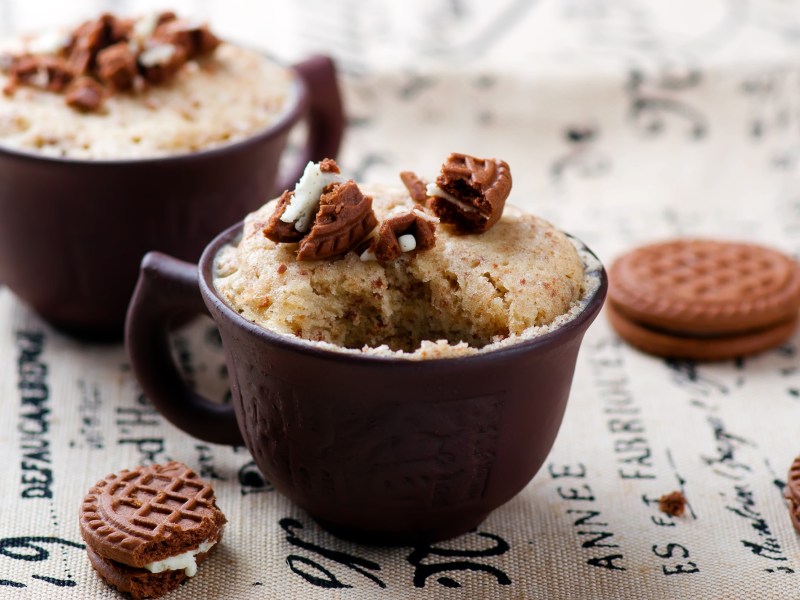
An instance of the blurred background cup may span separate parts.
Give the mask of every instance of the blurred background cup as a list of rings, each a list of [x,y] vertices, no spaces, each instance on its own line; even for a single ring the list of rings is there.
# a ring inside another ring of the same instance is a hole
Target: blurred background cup
[[[322,349],[251,323],[226,304],[213,286],[214,258],[224,245],[237,242],[241,235],[241,223],[220,234],[203,253],[199,267],[159,253],[149,253],[144,259],[126,322],[126,346],[132,369],[148,399],[177,427],[205,441],[246,446],[266,479],[333,533],[361,541],[385,544],[431,542],[466,533],[525,487],[540,468],[553,445],[565,411],[581,340],[603,305],[607,286],[606,274],[598,260],[590,272],[598,286],[585,298],[582,311],[574,318],[550,332],[495,351],[458,358],[418,360],[357,355]],[[189,388],[175,367],[167,335],[173,318],[186,312],[210,313],[221,333],[233,397],[230,404],[213,403]]]
[[[0,147],[0,280],[54,327],[83,338],[115,340],[122,337],[126,309],[136,282],[139,264],[146,251],[159,250],[188,261],[196,261],[213,236],[297,181],[307,161],[337,156],[345,121],[334,65],[328,57],[316,56],[294,66],[294,83],[281,116],[271,125],[244,140],[190,154],[127,160],[92,160],[57,158]],[[278,168],[291,128],[307,116],[307,138],[294,164],[278,182]]]

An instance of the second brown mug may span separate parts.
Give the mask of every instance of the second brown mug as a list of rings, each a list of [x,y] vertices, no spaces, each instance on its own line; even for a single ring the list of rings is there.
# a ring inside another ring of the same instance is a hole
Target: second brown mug
[[[272,125],[242,141],[194,153],[159,158],[130,160],[81,160],[58,158],[0,148],[0,283],[7,286],[53,326],[85,338],[121,339],[126,309],[136,282],[139,264],[146,251],[157,250],[194,262],[214,235],[298,180],[306,162],[337,155],[344,127],[344,115],[332,60],[317,56],[295,66],[294,89],[282,116]],[[276,182],[279,163],[291,128],[308,114],[308,138],[296,164],[281,182]]]

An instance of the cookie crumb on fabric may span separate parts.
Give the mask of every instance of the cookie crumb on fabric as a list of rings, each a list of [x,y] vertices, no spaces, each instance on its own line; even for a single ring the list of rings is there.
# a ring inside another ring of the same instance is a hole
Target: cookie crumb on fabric
[[[674,491],[672,492],[661,496],[659,500],[659,510],[671,516],[682,516],[685,512],[686,504],[687,502],[685,496],[679,491]]]

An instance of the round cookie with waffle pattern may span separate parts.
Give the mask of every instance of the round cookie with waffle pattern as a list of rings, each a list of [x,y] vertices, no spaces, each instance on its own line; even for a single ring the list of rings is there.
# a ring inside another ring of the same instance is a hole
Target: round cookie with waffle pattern
[[[789,471],[787,481],[784,491],[784,494],[787,504],[791,521],[796,531],[800,534],[800,456],[794,459]]]
[[[93,567],[106,582],[135,598],[156,598],[174,589],[197,571],[197,567],[220,540],[226,519],[217,506],[213,489],[188,467],[177,461],[165,464],[140,467],[109,475],[95,484],[84,497],[79,516],[80,529]]]
[[[790,257],[776,250],[753,244],[702,239],[677,239],[637,248],[619,258],[608,271],[610,281],[608,315],[612,326],[623,339],[645,351],[657,355],[704,360],[720,360],[759,352],[784,343],[795,330],[800,302],[800,265]]]

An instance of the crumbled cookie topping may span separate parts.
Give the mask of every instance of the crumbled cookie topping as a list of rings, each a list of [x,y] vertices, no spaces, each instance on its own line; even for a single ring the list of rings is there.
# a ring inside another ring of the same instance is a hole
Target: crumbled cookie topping
[[[372,206],[372,197],[363,195],[354,181],[350,180],[344,183],[334,183],[327,185],[320,199],[320,205],[313,225],[308,235],[301,240],[297,255],[297,260],[318,260],[343,254],[352,249],[376,227],[377,221]]]
[[[138,73],[137,58],[129,43],[121,41],[100,51],[97,56],[97,72],[99,79],[112,89],[121,91],[131,89],[134,84],[134,80]]]
[[[290,243],[299,242],[297,260],[318,260],[342,255],[353,249],[374,230],[378,223],[372,208],[372,198],[362,194],[356,183],[341,176],[339,167],[333,159],[325,159],[317,164],[309,163],[294,191],[284,191],[263,231],[264,236],[277,243]]]
[[[428,197],[427,192],[427,184],[414,173],[410,171],[404,171],[400,173],[400,178],[408,191],[410,196],[414,201],[424,205],[427,201]]]
[[[506,162],[498,159],[483,159],[459,153],[452,153],[441,167],[441,172],[434,183],[426,184],[427,205],[442,222],[453,226],[456,232],[463,234],[485,232],[501,218],[506,200],[510,193],[512,182],[509,166]],[[411,184],[416,188],[411,193],[418,195],[416,182]]]
[[[65,99],[66,103],[70,106],[83,112],[90,112],[95,111],[102,105],[105,95],[105,91],[101,85],[92,78],[84,76],[75,81],[70,87]]]
[[[188,61],[212,53],[221,42],[205,25],[178,18],[172,11],[138,19],[122,19],[107,13],[94,20],[85,22],[62,40],[45,46],[33,42],[25,53],[4,56],[0,63],[0,71],[9,76],[9,81],[2,91],[11,96],[19,86],[28,86],[65,94],[65,103],[81,111],[97,111],[101,109],[104,99],[114,92],[142,90],[147,84],[159,85],[170,81]]]
[[[452,225],[456,233],[484,233],[500,219],[511,188],[511,175],[507,163],[497,159],[481,159],[453,152],[447,159],[435,184],[427,184],[411,171],[400,172],[400,177],[411,198],[419,204],[414,209],[391,215],[376,229],[377,222],[371,207],[371,198],[363,196],[355,183],[343,177],[335,161],[328,158],[317,164],[310,163],[293,191],[285,190],[263,230],[264,236],[277,243],[299,243],[297,260],[315,260],[341,255],[356,249],[363,261],[389,262],[406,253],[428,250],[434,246],[436,222]]]
[[[293,221],[286,222],[280,219],[294,198],[294,191],[285,190],[280,197],[278,201],[275,209],[262,231],[267,238],[276,243],[291,243],[298,242],[303,238],[305,234],[297,230]]]
[[[506,200],[510,193],[512,182],[509,166],[506,162],[498,159],[483,159],[460,153],[451,153],[442,166],[440,174],[434,183],[427,183],[411,171],[400,172],[400,178],[414,201],[425,205],[445,224],[453,226],[455,232],[461,234],[482,233],[488,230],[501,218]]]
[[[380,262],[388,262],[396,259],[402,254],[406,252],[430,250],[435,244],[435,224],[439,220],[425,214],[420,207],[413,210],[400,212],[390,216],[383,221],[376,236],[369,248],[362,253],[362,259],[368,260],[373,257]]]

